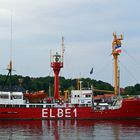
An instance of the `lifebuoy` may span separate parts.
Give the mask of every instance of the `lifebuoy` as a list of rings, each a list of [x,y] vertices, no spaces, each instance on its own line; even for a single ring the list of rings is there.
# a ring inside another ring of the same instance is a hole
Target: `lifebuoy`
[[[63,105],[64,104],[64,100],[60,98],[58,101],[59,106],[60,105]]]

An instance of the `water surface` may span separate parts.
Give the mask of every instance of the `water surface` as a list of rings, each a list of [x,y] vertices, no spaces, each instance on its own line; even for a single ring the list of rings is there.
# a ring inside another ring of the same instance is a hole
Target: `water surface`
[[[140,140],[140,120],[120,121],[109,121],[81,120],[76,120],[78,121],[70,120],[60,120],[56,121],[52,120],[51,121],[45,120],[23,120],[25,121],[17,120],[7,120],[9,121],[4,120],[0,120],[0,140],[106,140],[136,140]]]

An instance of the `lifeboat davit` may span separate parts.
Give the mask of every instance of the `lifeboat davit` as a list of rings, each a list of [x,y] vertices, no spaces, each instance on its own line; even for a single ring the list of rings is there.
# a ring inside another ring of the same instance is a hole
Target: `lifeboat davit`
[[[27,92],[24,94],[24,98],[30,103],[40,103],[46,100],[48,96],[47,95],[44,91],[36,91],[38,92],[33,92],[29,93],[31,92]]]

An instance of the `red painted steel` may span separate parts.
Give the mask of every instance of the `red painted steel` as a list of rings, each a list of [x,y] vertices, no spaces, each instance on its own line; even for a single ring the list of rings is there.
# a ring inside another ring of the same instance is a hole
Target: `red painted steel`
[[[95,110],[91,107],[71,107],[73,108],[68,107],[64,108],[61,107],[57,108],[21,108],[15,107],[17,108],[9,107],[0,107],[0,119],[140,119],[140,99],[135,99],[131,100],[127,99],[124,99],[122,103],[122,107],[118,109],[113,109],[99,110]]]
[[[63,63],[61,62],[52,62],[51,65],[52,69],[53,67],[54,75],[54,99],[58,99],[57,100],[60,98],[59,91],[59,74],[60,70],[63,66]]]

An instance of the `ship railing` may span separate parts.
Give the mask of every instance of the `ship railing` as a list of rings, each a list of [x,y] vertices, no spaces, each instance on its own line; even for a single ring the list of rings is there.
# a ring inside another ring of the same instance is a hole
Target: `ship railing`
[[[29,103],[30,104],[0,104],[0,107],[7,108],[49,108],[54,107],[54,104],[39,104],[41,103],[37,104],[33,104]]]
[[[66,103],[61,106],[56,104],[55,108],[56,107],[70,107],[68,108],[75,107],[92,107],[92,104],[74,104],[70,103]]]
[[[68,108],[77,107],[90,107],[93,105],[89,104],[77,104],[65,103],[62,105],[60,105],[56,103],[52,104],[54,103],[50,104],[46,103],[48,104],[41,103],[43,104],[39,103],[38,104],[36,103],[27,103],[25,104],[0,104],[0,107],[7,108],[59,108],[57,107],[62,108],[70,107]]]
[[[114,100],[113,104],[109,106],[109,109],[120,109],[122,106],[122,100],[120,99],[121,100],[115,99],[117,100]]]
[[[66,108],[69,107],[67,108],[80,107],[92,107],[92,105],[90,104],[74,104],[68,103],[64,103],[61,105],[57,103],[49,104],[34,104],[28,103],[30,104],[26,104],[28,108],[29,107],[32,108],[30,107],[34,108],[36,107],[47,108]]]

